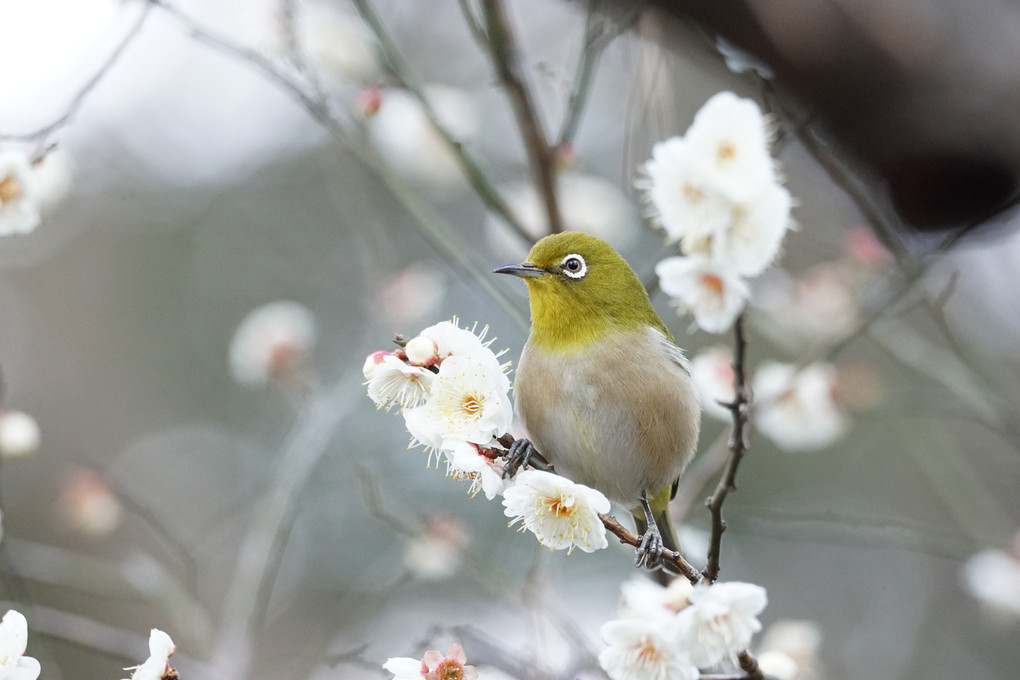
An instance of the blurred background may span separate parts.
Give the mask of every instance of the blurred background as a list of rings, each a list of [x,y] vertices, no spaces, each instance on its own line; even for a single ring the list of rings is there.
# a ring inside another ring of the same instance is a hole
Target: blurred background
[[[38,0],[6,6],[0,32],[0,149],[34,159],[42,218],[31,232],[0,237],[0,357],[3,416],[24,412],[35,425],[10,421],[1,468],[0,600],[29,618],[29,654],[42,662],[42,678],[115,678],[145,658],[147,630],[165,629],[179,646],[173,662],[184,678],[388,678],[381,662],[462,641],[469,659],[494,678],[597,678],[598,626],[615,616],[621,583],[635,576],[630,548],[564,555],[506,528],[502,508],[427,465],[397,416],[376,410],[361,385],[364,355],[444,319],[486,325],[515,362],[528,333],[524,287],[486,273],[521,258],[547,227],[519,123],[484,42],[480,8],[470,1],[180,0],[175,2]],[[522,53],[520,66],[548,144],[564,225],[600,234],[618,248],[653,289],[653,301],[691,357],[705,357],[706,382],[726,373],[733,338],[699,331],[655,291],[654,264],[675,250],[645,221],[635,180],[654,143],[685,131],[704,100],[725,89],[756,100],[776,123],[775,152],[797,204],[779,264],[756,281],[747,320],[750,371],[778,363],[817,368],[823,397],[794,397],[785,419],[763,417],[726,508],[721,577],[767,587],[766,632],[801,621],[803,661],[789,678],[1006,678],[1020,665],[1020,430],[1017,423],[1020,329],[1010,141],[994,158],[996,195],[942,220],[921,220],[895,196],[896,180],[870,151],[905,134],[879,126],[864,149],[842,123],[855,119],[852,101],[835,118],[809,80],[791,78],[772,53],[754,56],[715,34],[734,22],[783,25],[735,12],[725,25],[682,7],[605,2],[516,0],[504,6]],[[904,16],[868,4],[868,35],[919,43],[908,71],[934,83],[942,65],[922,61],[971,36],[948,21],[963,3],[910,6],[918,31],[903,33]],[[720,472],[729,424],[706,413],[699,456],[676,504],[690,561],[701,567],[710,518],[703,505]],[[991,77],[969,82],[958,108],[1003,116],[1016,92]],[[998,67],[1018,46],[1013,38],[989,40],[968,67]],[[920,190],[924,204],[964,190],[948,183]],[[917,163],[935,175],[954,159],[935,152]],[[888,109],[862,103],[860,120]],[[819,2],[846,19],[848,4]],[[827,68],[856,68],[826,55]],[[965,150],[981,162],[984,141]],[[993,181],[968,174],[967,187]],[[787,2],[794,25],[803,8]],[[1018,136],[1011,118],[1002,139]]]

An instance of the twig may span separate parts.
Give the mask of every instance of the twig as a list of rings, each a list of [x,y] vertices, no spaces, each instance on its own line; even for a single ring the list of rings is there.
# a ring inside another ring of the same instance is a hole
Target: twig
[[[449,146],[466,178],[486,207],[502,219],[508,226],[529,243],[535,242],[533,236],[529,234],[515,214],[511,210],[479,164],[441,120],[425,95],[422,85],[415,77],[386,31],[381,21],[367,0],[353,0],[354,5],[375,36],[381,52],[390,72],[400,85],[417,99],[427,117],[436,130]]]
[[[741,669],[745,672],[747,680],[764,680],[764,677],[756,659],[746,650],[738,655],[738,662]]]
[[[465,21],[473,37],[478,45],[485,50],[489,50],[488,38],[482,25],[475,13],[470,4],[470,0],[458,0],[458,4],[460,8]]]
[[[271,61],[259,52],[236,45],[204,30],[186,15],[162,0],[148,0],[179,21],[191,34],[193,38],[231,57],[246,61],[256,67],[265,77],[295,98],[311,117],[358,159],[365,169],[383,185],[411,217],[420,234],[451,267],[469,277],[472,282],[500,305],[508,317],[523,327],[527,327],[527,317],[517,304],[509,298],[503,289],[493,284],[488,271],[476,265],[475,260],[460,249],[462,240],[451,232],[446,222],[424,198],[390,168],[366,142],[356,139],[333,112],[329,102],[319,93],[309,93]]]
[[[35,142],[46,139],[51,133],[67,124],[77,113],[87,97],[98,85],[113,67],[136,37],[140,34],[151,7],[150,3],[145,3],[140,11],[139,16],[120,42],[103,64],[83,86],[72,99],[63,113],[56,119],[50,123],[32,132],[20,134],[0,134],[0,139],[31,142]]]
[[[588,4],[582,45],[568,101],[567,112],[561,125],[556,147],[561,148],[572,144],[584,111],[597,63],[605,47],[635,22],[642,8],[642,3],[635,2],[624,18],[611,30],[607,29],[602,6],[604,0],[589,0]]]
[[[702,573],[685,560],[679,552],[664,549],[662,557],[665,564],[687,579],[693,584],[699,583],[702,579]],[[640,544],[641,537],[627,529],[612,516],[599,513],[599,518],[607,530],[619,538],[620,542],[637,548]]]
[[[334,385],[311,397],[288,436],[269,475],[267,487],[260,495],[251,523],[238,551],[233,576],[221,607],[222,621],[220,640],[213,664],[223,679],[247,677],[251,658],[253,634],[263,615],[282,554],[284,543],[300,498],[300,489],[307,483],[342,421],[351,410],[353,378],[343,378]]]
[[[734,324],[735,345],[734,350],[734,400],[727,405],[732,414],[733,429],[730,441],[730,458],[714,492],[706,501],[711,517],[711,531],[709,548],[705,568],[701,574],[709,583],[718,579],[720,568],[721,538],[726,528],[722,515],[722,507],[726,497],[730,492],[736,490],[736,476],[739,465],[747,450],[745,427],[748,421],[748,411],[750,399],[745,368],[746,346],[743,329],[744,318],[742,313]]]
[[[563,232],[563,225],[557,201],[554,151],[548,143],[530,92],[524,81],[521,55],[513,36],[503,2],[499,0],[482,0],[492,60],[498,76],[509,96],[524,142],[537,192],[544,206],[550,233]]]

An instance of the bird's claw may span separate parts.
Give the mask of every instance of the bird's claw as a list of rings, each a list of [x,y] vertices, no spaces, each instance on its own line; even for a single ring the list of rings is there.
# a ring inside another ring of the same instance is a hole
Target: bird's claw
[[[513,478],[522,467],[527,467],[532,457],[537,453],[533,444],[527,438],[521,438],[513,441],[509,448],[506,456],[507,460],[503,467],[503,479]]]
[[[654,570],[662,566],[663,559],[663,555],[665,548],[662,537],[658,529],[654,525],[650,525],[642,536],[641,540],[636,552],[635,565],[640,568],[642,567],[649,570]]]

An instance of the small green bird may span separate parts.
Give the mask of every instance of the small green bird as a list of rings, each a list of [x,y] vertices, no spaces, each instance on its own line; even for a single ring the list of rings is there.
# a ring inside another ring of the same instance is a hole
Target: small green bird
[[[626,261],[605,241],[584,233],[566,232],[545,237],[532,248],[526,262],[499,267],[493,272],[515,275],[527,282],[533,323],[515,375],[515,409],[530,439],[514,445],[512,468],[535,449],[564,476],[598,490],[633,513],[642,537],[636,564],[651,569],[660,567],[663,548],[677,550],[675,529],[667,507],[679,477],[694,454],[700,427],[700,407],[682,350],[674,344],[670,332],[655,311],[643,285]]]

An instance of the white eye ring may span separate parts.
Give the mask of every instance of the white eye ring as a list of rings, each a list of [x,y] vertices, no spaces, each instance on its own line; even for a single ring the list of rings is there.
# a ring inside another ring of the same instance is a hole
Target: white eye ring
[[[587,266],[583,257],[577,254],[568,254],[561,262],[561,267],[564,274],[569,277],[575,279],[582,279],[586,274],[587,270]]]

